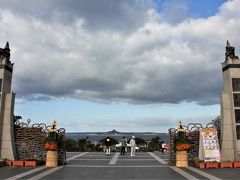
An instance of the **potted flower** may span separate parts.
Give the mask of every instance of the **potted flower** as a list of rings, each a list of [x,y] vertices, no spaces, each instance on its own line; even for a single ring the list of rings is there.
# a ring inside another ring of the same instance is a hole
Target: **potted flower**
[[[25,161],[25,166],[28,167],[36,167],[37,165],[37,159],[35,158],[27,158]]]
[[[46,160],[46,166],[49,167],[56,167],[57,165],[58,148],[56,143],[54,142],[47,142],[44,146],[47,151]]]
[[[229,161],[221,161],[220,166],[222,168],[232,168],[233,167],[233,163],[232,162],[228,160]]]
[[[176,145],[176,151],[185,151],[189,150],[191,146],[189,144],[185,143],[181,144]]]
[[[44,146],[47,151],[46,160],[46,166],[49,167],[56,167],[58,164],[58,153],[57,136],[57,125],[55,120],[52,124],[50,129],[48,135],[47,141]]]
[[[206,164],[206,168],[218,168],[219,165],[217,161],[211,161],[204,163]]]
[[[187,152],[190,148],[189,140],[188,140],[183,126],[180,121],[178,131],[178,134],[175,140],[176,159],[176,166],[179,167],[187,167],[188,165],[188,156]]]
[[[57,151],[58,149],[57,144],[53,142],[47,142],[47,144],[46,142],[44,146],[47,151]]]

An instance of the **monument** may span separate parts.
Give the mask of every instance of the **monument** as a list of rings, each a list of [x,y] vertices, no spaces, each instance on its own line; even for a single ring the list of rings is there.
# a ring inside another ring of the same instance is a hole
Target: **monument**
[[[13,67],[13,63],[10,60],[10,52],[9,43],[7,42],[4,48],[0,48],[0,159],[8,159],[12,160],[16,158],[16,154],[14,140],[13,115],[14,108],[15,94],[11,91],[12,77]]]
[[[221,124],[221,150],[222,160],[229,160],[233,161],[235,160],[239,160],[240,146],[240,60],[235,54],[235,48],[231,46],[228,40],[226,46],[225,58],[225,62],[222,63],[223,78],[224,84],[224,89],[221,95],[221,113],[222,117]]]

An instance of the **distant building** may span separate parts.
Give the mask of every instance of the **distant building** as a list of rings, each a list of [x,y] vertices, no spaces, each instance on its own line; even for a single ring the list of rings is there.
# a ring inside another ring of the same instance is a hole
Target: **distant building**
[[[12,159],[10,160],[15,159],[16,155],[15,151],[13,122],[13,115],[14,107],[15,95],[11,90],[12,81],[13,63],[11,63],[10,58],[10,52],[9,43],[7,42],[4,48],[0,48],[0,159],[5,159],[3,158]]]
[[[223,76],[224,84],[224,89],[221,95],[221,114],[222,118],[221,123],[221,144],[222,160],[239,160],[240,146],[240,60],[235,54],[235,48],[231,46],[227,40],[225,57],[225,61],[222,65]]]

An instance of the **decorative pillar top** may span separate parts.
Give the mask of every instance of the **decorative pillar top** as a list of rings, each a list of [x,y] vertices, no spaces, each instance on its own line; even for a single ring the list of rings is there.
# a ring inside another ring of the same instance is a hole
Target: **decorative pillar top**
[[[229,60],[227,59],[229,58],[234,59],[238,59],[237,55],[236,57],[235,54],[235,47],[231,46],[228,40],[227,39],[226,48],[225,57],[225,61]]]
[[[13,64],[10,60],[10,52],[9,43],[7,42],[4,48],[0,48],[0,69],[4,69],[10,72],[14,71],[13,70]]]
[[[8,58],[10,57],[10,53],[9,42],[7,42],[4,48],[0,48],[0,55],[4,56]]]
[[[178,131],[180,132],[184,132],[185,130],[183,125],[181,121],[179,121]]]
[[[239,60],[238,56],[235,55],[235,47],[231,46],[228,40],[227,39],[226,48],[225,56],[225,60],[222,64],[222,68],[223,72],[230,68],[240,68],[240,58]]]
[[[54,120],[51,126],[50,132],[56,132],[57,131],[57,127],[56,120]]]

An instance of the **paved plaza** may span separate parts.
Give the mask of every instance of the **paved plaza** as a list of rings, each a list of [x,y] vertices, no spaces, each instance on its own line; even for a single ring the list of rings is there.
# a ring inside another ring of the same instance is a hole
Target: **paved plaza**
[[[110,156],[106,156],[103,152],[86,152],[82,153],[78,152],[69,152],[67,155],[67,165],[54,168],[47,168],[43,166],[35,168],[19,167],[4,167],[0,168],[0,179],[30,179],[34,180],[41,179],[82,179],[126,179],[130,180],[137,179],[144,179],[148,180],[161,179],[239,179],[240,175],[240,169],[235,168],[229,169],[208,169],[200,170],[192,167],[180,169],[174,166],[168,166],[167,161],[168,155],[159,153],[137,153],[135,157],[131,157],[128,152],[125,156],[121,156],[120,153],[114,153]]]

